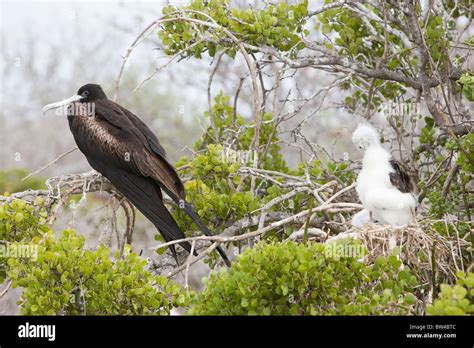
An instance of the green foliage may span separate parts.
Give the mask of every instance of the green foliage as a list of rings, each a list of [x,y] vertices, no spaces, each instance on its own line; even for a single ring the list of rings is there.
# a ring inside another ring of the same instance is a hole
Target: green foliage
[[[416,76],[415,72],[418,68],[418,52],[412,49],[410,43],[407,47],[405,42],[398,33],[402,33],[405,28],[410,28],[409,20],[403,10],[403,6],[392,5],[388,6],[381,2],[374,5],[365,3],[359,5],[370,13],[370,17],[361,14],[361,9],[352,7],[337,7],[324,11],[317,16],[319,20],[316,24],[316,29],[321,31],[325,40],[318,45],[326,47],[328,53],[336,54],[343,59],[356,62],[372,69],[378,69],[383,66],[385,70]],[[415,1],[415,17],[425,19],[419,23],[429,54],[434,66],[442,72],[450,67],[448,51],[453,40],[452,33],[456,26],[454,20],[445,23],[442,17],[433,12],[424,18],[421,14],[421,9]],[[361,82],[360,78],[347,80],[343,85],[343,88],[357,87],[354,93],[346,98],[345,103],[349,110],[355,110],[357,106],[367,107],[370,102],[375,107],[379,108],[383,101],[377,94],[382,94],[386,100],[395,100],[406,91],[406,86],[402,83],[364,78],[365,82]],[[442,6],[454,17],[465,15],[469,17],[470,8],[467,2],[460,2],[446,1]],[[465,93],[468,100],[472,95],[472,88],[466,86]],[[460,66],[465,60],[462,56],[456,56],[456,64]],[[367,85],[378,92],[373,94],[368,91]],[[387,30],[383,21],[387,21],[391,30]],[[324,1],[329,4],[336,1]],[[374,19],[378,17],[380,21]]]
[[[470,73],[466,73],[461,76],[461,77],[457,82],[462,88],[462,90],[465,96],[468,101],[473,102],[474,100],[474,76]]]
[[[34,237],[39,236],[46,232],[51,231],[47,225],[47,213],[43,205],[44,201],[40,196],[31,205],[21,199],[13,199],[11,202],[7,201],[0,205],[0,248],[5,251],[0,254],[0,284],[4,281],[8,267],[6,260],[8,257],[7,248],[14,250],[29,242]]]
[[[199,154],[193,158],[183,157],[176,163],[176,167],[187,166],[180,175],[193,178],[185,183],[188,201],[193,203],[198,214],[208,227],[215,233],[221,233],[230,221],[237,221],[246,217],[273,199],[289,192],[292,188],[284,188],[275,183],[256,178],[256,185],[260,189],[253,195],[251,191],[251,177],[243,177],[238,171],[245,166],[253,166],[254,155],[253,144],[255,133],[255,122],[245,120],[240,114],[234,112],[234,108],[230,104],[230,98],[220,92],[214,99],[211,112],[205,112],[205,117],[210,118],[211,125],[195,143],[194,150]],[[296,170],[289,169],[282,155],[272,114],[266,113],[264,117],[260,133],[261,150],[258,156],[262,169],[276,171],[302,177],[308,173],[312,181],[318,184],[324,184],[336,178],[347,184],[351,184],[355,178],[354,172],[349,170],[347,161],[338,163],[315,161],[309,164],[300,164]],[[293,196],[290,200],[281,202],[271,207],[268,211],[282,211],[296,213],[307,208],[311,198],[303,192]],[[173,214],[182,229],[190,234],[191,219],[180,209],[175,209]],[[286,236],[279,233],[277,237],[270,231],[264,238],[281,240]],[[232,144],[227,147],[221,144]],[[156,234],[157,239],[162,238]]]
[[[47,232],[49,229],[47,225],[47,213],[43,205],[44,201],[42,197],[38,197],[33,203],[32,205],[21,199],[14,199],[9,202],[7,201],[0,205],[0,240],[9,242],[20,241],[27,241],[43,232]]]
[[[460,167],[463,174],[462,180],[466,183],[470,182],[473,178],[474,174],[474,166],[472,161],[473,159],[472,155],[474,152],[474,133],[470,133],[463,136],[459,141],[461,146],[465,150],[463,151],[456,147],[453,148],[459,151],[459,155],[457,161],[457,163]]]
[[[251,165],[254,158],[251,145],[255,135],[255,123],[244,119],[240,114],[234,112],[234,108],[230,104],[230,97],[223,95],[222,90],[214,99],[214,103],[212,106],[212,112],[206,111],[204,116],[210,119],[210,123],[215,127],[209,127],[206,133],[196,141],[194,148],[199,151],[203,149],[210,144],[218,144],[227,141],[234,143],[231,149],[224,149],[223,159],[228,162],[247,165]],[[280,151],[280,147],[277,143],[279,140],[274,128],[274,120],[272,114],[267,113],[263,116],[263,120],[259,134],[260,138],[260,144],[272,143],[263,157],[260,153],[261,168],[265,169],[287,172],[288,168]]]
[[[227,221],[237,221],[245,217],[262,206],[270,198],[265,194],[274,189],[273,185],[256,180],[261,189],[258,195],[253,196],[250,191],[251,179],[246,177],[243,181],[237,171],[243,166],[251,166],[254,160],[253,141],[255,134],[255,127],[253,122],[246,121],[242,116],[234,112],[233,107],[229,104],[230,98],[221,92],[215,97],[211,112],[206,112],[205,117],[211,118],[210,122],[215,127],[209,127],[205,133],[196,141],[194,148],[199,154],[193,158],[185,157],[181,158],[176,167],[187,166],[182,175],[194,178],[185,183],[188,201],[193,203],[198,214],[210,229],[216,232],[222,231]],[[265,114],[260,133],[260,144],[269,144],[265,155],[260,154],[260,162],[263,169],[279,171],[284,173],[289,171],[280,149],[271,114]],[[175,209],[174,215],[183,230],[187,231],[192,223],[190,218],[180,209]],[[230,146],[224,146],[220,143],[230,143]]]
[[[425,126],[422,128],[420,138],[420,143],[423,144],[430,144],[430,145],[434,144],[434,137],[436,129],[435,126],[433,118],[427,116],[426,118],[425,116]]]
[[[434,61],[439,64],[447,62],[447,48],[449,43],[452,38],[449,32],[446,32],[443,21],[442,17],[438,16],[430,16],[427,24],[424,29],[425,31],[425,37],[427,45],[430,51],[430,54]]]
[[[427,305],[427,313],[430,315],[474,315],[474,273],[470,272],[466,274],[460,270],[457,274],[457,280],[455,285],[443,284],[440,285],[441,290],[437,298],[432,305]]]
[[[165,53],[172,55],[185,49],[187,55],[201,58],[203,53],[207,52],[213,58],[218,51],[222,51],[233,58],[238,50],[238,44],[226,34],[227,30],[239,41],[250,45],[259,46],[264,45],[274,47],[281,51],[290,51],[293,56],[297,50],[303,49],[304,45],[301,41],[301,36],[309,33],[303,29],[308,12],[306,0],[294,5],[289,5],[284,2],[277,5],[271,5],[262,10],[231,8],[226,0],[192,0],[190,5],[180,8],[169,6],[163,7],[163,14],[169,17],[175,17],[182,16],[176,11],[181,10],[189,18],[206,22],[219,26],[214,28],[198,23],[191,23],[180,20],[162,23],[162,30],[159,35],[165,47]],[[198,43],[202,36],[207,36],[207,42]],[[211,16],[213,21],[208,21]]]
[[[370,34],[362,19],[358,16],[354,16],[353,12],[346,9],[335,8],[322,12],[319,16],[319,21],[316,28],[321,28],[322,34],[326,35],[333,31],[339,34],[334,43],[339,47],[338,53],[345,54],[349,54],[355,57],[358,53],[362,53],[370,57],[381,57],[383,54],[383,42],[378,38],[371,37],[371,43],[365,40]],[[328,46],[327,49],[332,49],[332,46]],[[377,26],[372,20],[371,24]],[[376,9],[374,12],[377,13]]]
[[[337,162],[328,161],[324,164],[319,160],[315,160],[308,165],[307,163],[299,163],[297,169],[296,174],[301,176],[304,175],[306,170],[308,170],[308,173],[312,181],[322,185],[327,183],[336,177],[344,183],[349,185],[354,182],[356,178],[356,174],[353,170],[349,169],[349,163],[345,161]]]
[[[320,29],[322,34],[326,36],[332,32],[337,34],[334,40],[334,45],[325,40],[325,47],[329,52],[333,51],[342,58],[369,65],[375,68],[379,63],[384,55],[389,55],[386,51],[386,41],[390,42],[390,47],[394,49],[397,54],[390,54],[391,58],[386,60],[385,65],[388,70],[398,71],[403,65],[402,57],[406,57],[409,52],[401,43],[401,39],[390,33],[384,31],[383,25],[373,20],[369,21],[370,27],[374,29],[375,33],[368,26],[361,17],[361,16],[346,8],[334,8],[323,12],[318,17],[319,21],[316,24],[316,29]],[[365,85],[357,79],[351,79],[342,85],[342,87],[348,89],[353,85],[358,87],[352,96],[346,98],[345,103],[349,109],[355,109],[356,105],[360,104],[365,107],[369,102],[369,93],[359,89]],[[400,95],[405,91],[403,84],[378,80],[368,82],[373,83],[373,87],[387,99],[394,99]],[[377,107],[381,105],[382,99],[376,95],[372,95],[372,103]],[[380,10],[369,5],[368,7],[374,15],[384,18]],[[398,26],[391,23],[395,28]]]
[[[448,177],[448,172],[441,173],[436,183],[432,184],[428,189],[425,188],[426,182],[421,180],[419,187],[425,191],[428,204],[428,215],[433,218],[438,219],[443,219],[447,214],[458,217],[457,227],[457,231],[453,230],[451,225],[446,226],[443,222],[434,223],[434,228],[440,233],[445,234],[458,233],[462,237],[469,232],[471,228],[466,208],[459,208],[464,207],[474,199],[473,193],[467,190],[474,177],[474,166],[472,162],[472,154],[474,150],[474,134],[467,134],[462,137],[457,142],[451,139],[447,141],[441,149],[446,150],[445,154],[439,154],[434,160],[441,165],[446,159],[454,153],[456,157],[456,162],[459,166],[459,176],[457,180],[452,180],[450,187],[444,196],[442,195],[443,188]],[[427,124],[422,130],[422,134],[434,134],[433,125]],[[431,146],[435,146],[434,137],[430,142]],[[426,175],[429,177],[433,174],[429,171]],[[431,158],[427,153],[427,158]]]
[[[9,258],[8,263],[10,267],[8,275],[12,280],[13,287],[22,286],[24,289],[20,303],[22,314],[31,315],[167,315],[173,307],[186,305],[189,298],[177,285],[165,278],[153,275],[144,268],[147,262],[127,248],[121,260],[118,253],[111,259],[109,249],[101,245],[94,251],[84,249],[84,238],[66,229],[57,240],[50,232],[40,237],[33,238],[32,244],[38,247],[37,260],[29,259]]]
[[[40,178],[36,177],[32,177],[26,180],[22,181],[22,178],[26,177],[29,173],[29,171],[25,169],[17,168],[12,168],[5,170],[0,170],[0,193],[7,192],[11,193],[24,191],[28,189],[40,189],[44,188],[44,180]]]
[[[240,167],[240,163],[231,163],[227,161],[225,151],[222,145],[209,144],[206,151],[195,158],[188,162],[189,168],[186,172],[190,174],[193,178],[185,183],[187,195],[187,199],[194,204],[197,212],[206,222],[210,228],[219,228],[227,221],[235,221],[245,216],[260,206],[260,202],[258,198],[253,198],[251,194],[248,190],[237,190],[240,181],[238,176],[233,176]],[[175,212],[178,221],[184,226],[189,225],[191,221],[182,210],[178,209]]]
[[[242,253],[229,270],[223,270],[219,273],[213,272],[207,282],[207,287],[203,293],[198,296],[196,303],[190,310],[190,314],[207,315],[337,315],[408,314],[413,308],[415,298],[410,292],[416,284],[416,278],[406,269],[400,270],[401,263],[395,255],[385,258],[381,257],[372,265],[365,265],[356,259],[360,256],[348,257],[335,253],[336,248],[315,243],[299,244],[292,242],[261,244]],[[344,245],[356,248],[361,247],[355,240]]]

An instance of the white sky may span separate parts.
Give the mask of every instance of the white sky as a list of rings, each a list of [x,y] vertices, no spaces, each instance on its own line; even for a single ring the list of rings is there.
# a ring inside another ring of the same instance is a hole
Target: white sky
[[[10,1],[0,0],[2,59],[0,65],[7,64],[8,76],[2,76],[2,97],[9,101],[14,97],[17,103],[28,102],[31,97],[22,85],[34,83],[34,81],[26,81],[25,76],[15,63],[31,55],[34,49],[34,63],[38,70],[44,70],[52,55],[60,58],[60,70],[64,79],[73,79],[78,82],[74,90],[63,91],[60,87],[54,87],[57,94],[53,99],[67,96],[73,93],[82,85],[89,82],[99,83],[107,90],[111,91],[122,62],[122,57],[130,45],[144,27],[160,16],[162,7],[168,1],[113,1],[109,0],[89,1]],[[166,62],[155,58],[163,54],[153,49],[159,44],[154,32],[148,42],[134,50],[127,64],[127,69],[138,69],[143,79],[158,64]],[[183,80],[181,86],[179,81],[163,84],[162,88],[185,95],[187,99],[198,99],[194,92],[187,88],[188,82]],[[183,68],[173,65],[156,78],[168,81],[170,74],[176,77]],[[81,53],[77,51],[77,46],[86,48],[89,43],[91,49],[97,48],[94,52],[78,63],[74,61]],[[71,64],[80,64],[83,74],[74,77],[74,70]],[[188,0],[174,0],[171,4],[184,4]],[[205,89],[206,77],[204,73],[201,81]],[[93,80],[107,76],[107,81]],[[30,42],[33,38],[36,47],[31,47]]]

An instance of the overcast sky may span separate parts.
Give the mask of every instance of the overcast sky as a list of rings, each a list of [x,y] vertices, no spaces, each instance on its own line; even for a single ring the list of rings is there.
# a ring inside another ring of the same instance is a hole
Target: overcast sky
[[[34,60],[32,64],[40,73],[38,78],[47,79],[41,72],[47,69],[47,65],[53,57],[60,58],[57,67],[63,80],[67,82],[67,87],[74,86],[74,90],[65,90],[66,84],[59,86],[52,86],[48,92],[53,100],[71,95],[82,85],[89,82],[101,83],[105,90],[112,91],[115,79],[119,71],[123,56],[130,45],[144,27],[161,15],[161,10],[167,1],[109,1],[105,0],[93,1],[7,1],[1,0],[1,9],[2,71],[6,67],[7,73],[2,75],[2,95],[8,104],[14,98],[16,104],[24,104],[33,98],[30,91],[24,86],[36,83],[31,75],[25,76],[26,62],[34,53]],[[157,58],[164,55],[155,49],[159,44],[154,32],[148,41],[133,52],[127,64],[127,70],[138,71],[144,79],[157,65],[167,61]],[[206,74],[199,75],[194,71],[192,86],[184,79],[176,81],[153,86],[173,93],[173,87],[177,93],[195,102],[200,98],[191,90],[202,82],[204,88],[206,83]],[[176,63],[156,78],[165,82],[172,76],[181,76],[182,70],[190,67],[180,67]],[[82,52],[77,52],[78,47],[89,49],[93,52],[84,57]],[[169,1],[174,5],[188,2],[186,0]],[[192,62],[206,67],[206,62]],[[47,93],[44,89],[36,93]],[[82,57],[78,63],[77,57]]]
[[[53,113],[43,117],[41,111],[43,105],[71,96],[81,86],[87,83],[99,83],[112,98],[115,81],[127,49],[143,29],[160,15],[166,1],[0,1],[1,50],[0,54],[1,96],[0,118],[0,168],[14,166],[33,168],[68,149],[72,143],[66,119],[56,119]],[[211,61],[206,58],[202,60],[191,59],[181,64],[172,64],[161,72],[137,94],[143,99],[141,103],[133,103],[131,93],[137,82],[149,75],[157,66],[166,63],[168,58],[156,49],[160,44],[156,32],[150,35],[149,39],[132,52],[122,79],[122,87],[118,102],[137,113],[146,121],[174,122],[180,105],[186,105],[188,112],[184,117],[190,118],[203,113],[207,105],[206,91]],[[17,153],[23,153],[22,162],[15,162],[12,158]],[[159,105],[160,114],[149,110]],[[170,1],[173,5],[186,3],[186,1]],[[190,145],[194,139],[186,139],[183,143]],[[132,78],[132,83],[124,83]]]

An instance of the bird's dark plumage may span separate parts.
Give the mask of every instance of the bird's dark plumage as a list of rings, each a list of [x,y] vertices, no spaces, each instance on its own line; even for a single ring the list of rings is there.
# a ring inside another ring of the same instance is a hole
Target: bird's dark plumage
[[[394,171],[389,174],[391,183],[400,191],[403,193],[409,193],[413,192],[413,184],[410,177],[404,169],[402,164],[395,160],[391,158],[390,163]]]
[[[155,225],[167,242],[174,240],[186,238],[163,203],[161,190],[165,191],[193,220],[206,235],[212,235],[205,225],[200,221],[191,204],[185,201],[185,192],[184,187],[172,164],[168,161],[166,153],[154,133],[135,115],[118,104],[108,99],[99,85],[89,84],[80,88],[78,94],[81,98],[75,101],[70,110],[68,117],[69,125],[78,147],[85,156],[92,167],[103,175],[139,210]],[[219,252],[227,265],[231,264],[222,248],[218,247]],[[181,246],[190,253],[191,245],[187,242],[182,242]],[[176,259],[175,247],[170,247],[171,250]],[[86,111],[93,110],[92,114],[88,115]]]

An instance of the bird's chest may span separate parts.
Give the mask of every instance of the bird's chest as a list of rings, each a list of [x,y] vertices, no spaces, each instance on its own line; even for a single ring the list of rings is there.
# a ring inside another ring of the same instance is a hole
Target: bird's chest
[[[390,187],[390,179],[389,174],[385,168],[375,167],[370,167],[366,168],[363,168],[360,172],[357,179],[357,183],[356,190],[362,202],[364,202],[366,193],[374,189],[377,189]]]
[[[103,152],[110,155],[114,154],[117,149],[120,148],[120,140],[112,127],[106,125],[105,122],[94,116],[70,116],[68,117],[71,130],[78,146],[82,152],[89,153],[98,153]]]

